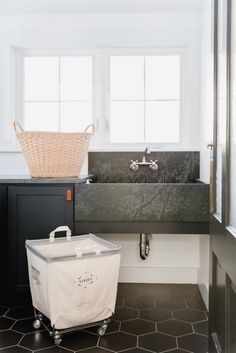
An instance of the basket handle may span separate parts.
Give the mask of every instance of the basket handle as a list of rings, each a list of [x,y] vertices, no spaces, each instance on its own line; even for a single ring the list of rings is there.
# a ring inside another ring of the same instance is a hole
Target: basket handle
[[[24,132],[24,130],[18,121],[14,121],[13,124],[14,129],[16,134],[20,132]]]
[[[66,231],[66,235],[67,241],[71,240],[71,231],[68,226],[60,226],[58,227],[51,232],[49,236],[49,240],[51,243],[54,242],[55,233],[58,232]]]
[[[84,133],[89,133],[93,135],[95,131],[95,124],[90,124],[85,128]],[[90,132],[88,131],[91,127],[92,131]]]

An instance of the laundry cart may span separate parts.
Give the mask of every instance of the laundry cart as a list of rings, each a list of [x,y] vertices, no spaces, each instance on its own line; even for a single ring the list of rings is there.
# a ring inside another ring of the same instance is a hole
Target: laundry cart
[[[115,307],[120,259],[120,247],[104,240],[92,234],[81,235],[77,236],[71,236],[71,232],[68,227],[64,226],[56,229],[50,233],[49,239],[37,240],[26,240],[26,245],[28,264],[29,279],[33,305],[35,309],[35,320],[33,324],[34,328],[38,328],[42,325],[47,328],[50,334],[54,339],[56,345],[59,345],[62,339],[62,334],[87,327],[95,326],[99,326],[98,333],[104,335],[109,322],[114,312]],[[60,238],[55,238],[55,232],[66,231],[66,237]],[[45,316],[51,321],[51,328],[46,327],[43,318]]]

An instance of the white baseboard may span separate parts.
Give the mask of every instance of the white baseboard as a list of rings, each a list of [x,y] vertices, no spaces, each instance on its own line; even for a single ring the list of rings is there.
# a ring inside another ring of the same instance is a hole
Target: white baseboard
[[[180,267],[176,268],[156,267],[140,267],[136,266],[136,267],[121,266],[119,276],[119,282],[128,283],[186,283],[197,284],[198,272],[198,268],[184,268]]]
[[[208,287],[204,284],[198,284],[199,290],[203,299],[204,302],[206,306],[207,310],[209,310],[209,291]]]

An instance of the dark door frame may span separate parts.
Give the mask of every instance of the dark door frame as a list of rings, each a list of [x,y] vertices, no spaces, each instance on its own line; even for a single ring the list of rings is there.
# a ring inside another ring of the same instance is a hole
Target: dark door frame
[[[214,146],[213,157],[214,161],[213,170],[213,211],[210,217],[210,286],[209,291],[210,295],[209,300],[209,331],[210,345],[209,352],[226,353],[236,353],[236,339],[234,338],[236,330],[236,260],[236,231],[229,225],[230,207],[230,168],[231,127],[231,107],[232,103],[231,74],[231,34],[232,28],[231,24],[232,8],[232,2],[236,0],[214,0],[214,103],[214,129],[213,133],[214,139]],[[219,84],[219,62],[218,58],[219,52],[219,40],[222,28],[219,28],[219,16],[223,15],[219,11],[219,4],[223,1],[226,8],[226,84],[226,101],[225,122],[226,126],[225,133],[225,139],[222,151],[222,183],[221,187],[222,193],[222,201],[221,218],[216,212],[216,197],[217,153],[219,120],[218,106],[219,108],[219,93],[220,89]]]

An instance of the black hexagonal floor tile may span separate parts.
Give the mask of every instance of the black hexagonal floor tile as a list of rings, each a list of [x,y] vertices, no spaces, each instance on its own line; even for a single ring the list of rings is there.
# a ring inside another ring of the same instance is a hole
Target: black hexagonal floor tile
[[[167,320],[172,318],[171,312],[165,309],[161,308],[150,308],[152,309],[147,309],[140,311],[140,317],[145,319],[158,322],[160,321]]]
[[[184,300],[179,298],[168,298],[170,299],[161,300],[157,300],[157,306],[160,307],[165,308],[170,310],[174,310],[184,308],[186,308],[186,305]]]
[[[0,317],[0,331],[5,330],[11,328],[11,327],[14,323],[15,321],[12,319],[11,319],[4,317]]]
[[[173,286],[170,290],[170,296],[176,297],[187,298],[185,299],[197,298],[201,298],[200,292],[197,286],[198,285],[187,284],[183,284],[181,285],[177,285]]]
[[[177,340],[173,337],[159,333],[150,333],[152,334],[148,334],[139,337],[139,347],[159,353],[160,352],[167,351],[172,349],[177,348],[176,341]]]
[[[177,349],[179,348],[175,349],[171,349],[171,350],[164,353],[189,353],[191,352],[185,351],[184,351],[181,349]]]
[[[207,353],[208,351],[208,338],[205,336],[193,333],[194,334],[191,334],[181,337],[178,338],[178,343],[179,347],[188,351],[190,351],[194,353]]]
[[[138,310],[143,309],[154,307],[154,298],[146,297],[139,297],[137,298],[129,298],[125,300],[125,303],[127,307],[133,308]]]
[[[31,317],[34,317],[34,311],[32,306],[21,306],[19,307],[15,307],[11,309],[8,311],[6,316],[10,318],[18,320],[19,319],[23,319]]]
[[[29,353],[30,351],[24,348],[18,346],[14,346],[12,347],[1,349],[0,348],[0,352],[5,353]]]
[[[206,308],[204,303],[202,299],[201,298],[197,298],[195,299],[188,299],[187,302],[187,307],[193,309],[199,310],[206,311]]]
[[[74,352],[63,348],[64,347],[60,347],[54,346],[56,347],[46,348],[42,350],[35,351],[35,352],[42,353],[65,353]],[[27,352],[29,353],[29,351]]]
[[[2,348],[16,345],[21,340],[22,336],[20,333],[15,332],[11,330],[0,331],[0,349]]]
[[[181,309],[180,310],[176,310],[173,314],[174,318],[191,323],[206,320],[206,316],[205,316],[204,312],[196,310],[190,309]]]
[[[177,320],[171,319],[172,320],[163,321],[159,323],[157,323],[157,331],[168,334],[174,336],[180,336],[186,334],[192,333],[193,332],[191,324],[183,322]]]
[[[82,351],[78,351],[76,352],[91,353],[108,353],[110,352],[102,348],[98,347],[92,347],[94,348],[90,348]]]
[[[0,304],[0,316],[4,315],[7,311],[9,308],[5,306],[1,306]]]
[[[169,298],[169,297],[168,293],[164,293],[163,291],[163,293],[160,291],[156,291],[156,292],[155,296],[156,300],[164,300],[168,298]]]
[[[38,332],[30,333],[25,335],[21,341],[20,344],[21,346],[29,349],[35,351],[33,350],[38,350],[54,346],[54,340],[50,337],[48,332],[46,331],[40,331]]]
[[[61,346],[70,349],[74,351],[89,348],[96,346],[99,338],[98,336],[88,332],[81,331],[77,331],[63,336],[62,339]]]
[[[121,351],[120,353],[124,352],[129,353],[150,353],[150,352],[141,348],[135,347],[137,348],[130,349],[125,351]]]
[[[121,297],[117,297],[116,300],[116,306],[115,304],[116,308],[124,305],[124,303],[125,299]]]
[[[135,286],[130,286],[119,284],[118,287],[117,294],[117,298],[119,299],[123,298],[138,297],[139,295],[139,290],[137,285]]]
[[[137,345],[137,338],[136,336],[121,332],[115,332],[117,333],[112,333],[104,336],[100,338],[99,345],[99,346],[109,350],[115,351],[116,352],[136,347]]]
[[[122,321],[121,327],[121,331],[125,331],[124,332],[136,335],[139,335],[151,332],[150,333],[155,331],[155,324],[156,323],[141,319],[135,319],[123,322]]]
[[[139,293],[142,298],[142,296],[145,297],[149,297],[154,298],[156,293],[156,290],[154,284],[142,283],[140,283],[139,286]]]
[[[202,334],[207,336],[208,334],[208,321],[201,321],[203,322],[200,322],[193,324],[194,330],[196,333]]]
[[[25,353],[33,351],[39,353],[64,353],[68,352],[91,353],[107,353],[109,350],[115,352],[139,353],[156,352],[180,353],[193,352],[202,353],[202,338],[207,340],[207,313],[196,285],[155,284],[123,283],[119,285],[115,319],[108,326],[105,336],[99,337],[97,333],[97,327],[89,328],[84,331],[79,331],[63,336],[61,346],[56,348],[54,341],[43,327],[36,331],[32,326],[34,313],[31,305],[10,308],[4,305],[0,306],[0,353]],[[172,339],[179,341],[186,347],[173,345],[169,348],[174,341]],[[196,348],[187,349],[187,344],[196,346]],[[140,346],[140,342],[146,344],[146,346]],[[200,342],[193,342],[199,338]],[[194,332],[188,330],[194,328]],[[153,349],[148,348],[149,344]]]
[[[117,308],[114,315],[114,319],[120,321],[129,320],[137,317],[138,315],[138,311],[127,307],[121,307]]]

